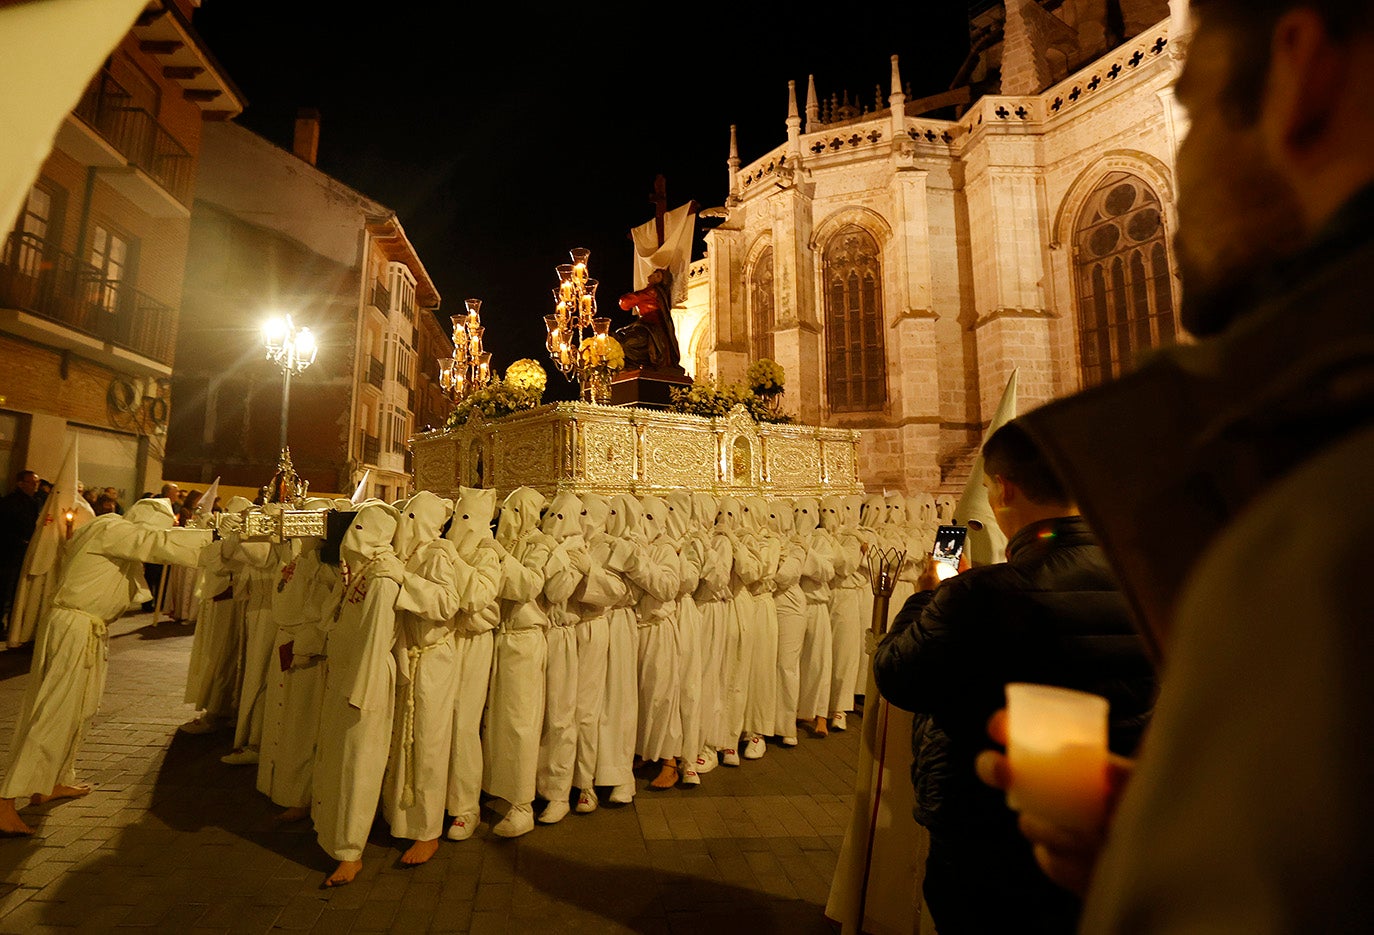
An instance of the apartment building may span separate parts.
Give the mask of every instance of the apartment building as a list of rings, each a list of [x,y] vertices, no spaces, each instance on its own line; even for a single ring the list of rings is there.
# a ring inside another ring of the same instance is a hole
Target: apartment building
[[[193,207],[182,326],[177,343],[177,371],[172,382],[173,415],[168,440],[168,475],[184,486],[202,487],[219,476],[223,486],[253,489],[269,481],[277,463],[283,396],[281,370],[265,356],[259,328],[271,316],[289,314],[296,326],[310,328],[319,348],[315,363],[291,379],[287,431],[294,467],[315,492],[350,494],[365,476],[368,494],[390,501],[412,493],[407,440],[415,430],[420,400],[427,398],[420,372],[434,367],[417,353],[440,304],[440,296],[395,212],[314,167],[319,138],[319,115],[303,111],[289,151],[230,121],[206,129]]]
[[[0,245],[0,424],[0,475],[8,480],[23,466],[53,477],[73,437],[79,441],[79,478],[88,485],[115,486],[125,504],[162,482],[169,409],[168,386],[174,363],[193,193],[204,126],[222,123],[243,111],[243,98],[190,25],[193,0],[152,0],[91,81],[76,108],[65,119],[14,226]]]

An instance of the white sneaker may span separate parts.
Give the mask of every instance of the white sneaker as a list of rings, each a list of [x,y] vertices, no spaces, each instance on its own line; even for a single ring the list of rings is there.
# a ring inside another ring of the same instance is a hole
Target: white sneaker
[[[203,714],[179,726],[178,731],[194,735],[207,734],[220,729],[221,725],[216,719]]]
[[[635,793],[635,785],[632,783],[614,786],[609,796],[609,801],[616,804],[628,804],[633,801]]]
[[[790,747],[794,747],[798,745],[798,738],[794,735],[792,736],[784,736],[782,739],[783,746]]]
[[[446,836],[450,841],[462,841],[472,837],[476,830],[478,823],[478,816],[474,814],[458,815],[447,829]]]
[[[575,810],[579,814],[587,814],[596,810],[599,804],[598,799],[594,790],[589,788],[581,791]]]
[[[716,752],[712,747],[707,747],[696,757],[692,765],[694,770],[700,774],[708,773],[719,765],[719,760]]]
[[[250,747],[234,751],[221,757],[221,762],[230,765],[247,765],[259,763],[259,754],[257,750]]]
[[[569,814],[570,808],[566,800],[561,799],[554,801],[549,801],[538,817],[538,822],[544,824],[554,824],[560,821]]]
[[[505,817],[492,828],[493,833],[499,836],[509,838],[521,836],[533,830],[535,822],[532,805],[512,805]]]
[[[766,744],[761,734],[752,734],[749,739],[744,751],[743,757],[747,759],[755,760],[763,757],[766,750]]]
[[[720,751],[722,764],[726,766],[735,767],[739,766],[741,762],[739,755],[735,749],[728,748]]]
[[[845,712],[841,712],[832,716],[831,721],[831,729],[838,732],[842,732],[846,730],[847,726],[847,716]]]
[[[701,781],[699,773],[695,769],[690,768],[683,770],[681,781],[685,786],[693,786],[700,785]]]

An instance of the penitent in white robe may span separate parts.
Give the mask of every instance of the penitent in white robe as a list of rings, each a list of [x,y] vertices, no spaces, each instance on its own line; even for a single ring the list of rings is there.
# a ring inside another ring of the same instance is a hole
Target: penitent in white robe
[[[341,556],[350,565],[336,619],[327,634],[325,685],[313,782],[312,816],[320,847],[338,861],[360,861],[380,799],[390,745],[395,698],[395,604],[401,588],[385,564],[401,565],[389,548],[396,523],[395,511],[384,503],[363,503],[341,545]]]
[[[257,783],[257,788],[279,806],[290,808],[308,808],[313,800],[313,776],[325,682],[324,651],[327,625],[332,622],[338,601],[342,599],[337,567],[320,562],[318,538],[299,539],[300,555],[283,567],[272,597],[272,614],[277,627],[277,649],[269,667]],[[283,670],[281,660],[285,654],[289,668]]]
[[[238,641],[239,632],[234,623],[232,592],[233,577],[231,564],[224,560],[225,540],[219,540],[204,548],[200,555],[198,581],[199,601],[187,677],[185,700],[210,718],[230,718],[234,714],[241,647]]]
[[[630,591],[623,579],[606,567],[616,540],[605,531],[611,507],[609,499],[596,494],[585,494],[583,533],[587,541],[587,571],[570,604],[578,615],[577,632],[576,750],[572,782],[574,787],[585,792],[595,786],[600,747],[601,726],[605,708],[610,642],[609,612],[617,605],[624,607]],[[632,754],[626,751],[627,769]]]
[[[544,712],[547,616],[541,603],[545,576],[555,543],[537,527],[544,496],[524,486],[511,492],[503,505],[496,540],[507,552],[502,564],[500,625],[496,636],[483,739],[484,787],[489,794],[516,806],[529,806],[535,797],[540,739]]]
[[[699,580],[693,599],[701,617],[701,684],[699,741],[696,766],[714,767],[717,755],[715,751],[724,717],[725,677],[725,641],[733,562],[733,548],[725,536],[717,535],[714,527],[717,505],[711,495],[698,492],[693,495],[694,524],[702,552]]]
[[[797,498],[794,507],[794,520],[796,527],[796,541],[805,553],[800,582],[806,601],[806,626],[801,654],[801,666],[797,717],[805,722],[827,715],[831,682],[833,646],[833,636],[829,614],[830,593],[835,571],[835,546],[833,538],[824,530],[816,527],[819,504],[813,498]]]
[[[637,593],[639,707],[635,750],[644,761],[651,762],[676,756],[682,744],[679,704],[679,665],[677,639],[677,597],[681,580],[680,561],[677,550],[666,534],[667,504],[658,497],[646,497],[641,500],[640,532],[643,543],[631,552],[623,572]]]
[[[438,539],[422,544],[406,563],[407,572],[397,603],[398,637],[395,649],[398,675],[398,696],[391,756],[383,800],[383,810],[394,836],[419,841],[435,840],[442,833],[453,735],[452,724],[458,680],[458,660],[452,625],[459,611],[472,569],[462,562],[452,541]]]
[[[861,566],[863,555],[858,526],[846,523],[843,500],[839,497],[827,497],[822,500],[822,526],[831,535],[835,544],[834,571],[829,608],[832,637],[832,666],[827,711],[831,716],[854,710],[860,661],[863,651],[863,595],[867,582],[867,577]]]
[[[639,538],[629,536],[629,530],[638,525],[639,501],[628,494],[612,495],[606,529],[608,541],[598,546],[598,557],[604,554],[604,568],[619,579],[625,590],[607,607],[606,677],[602,713],[598,722],[595,779],[595,784],[633,789],[633,761],[637,746],[638,708],[638,628],[635,608],[639,594],[623,573]]]
[[[692,524],[692,496],[688,490],[671,491],[665,499],[668,507],[668,535],[678,548],[681,581],[678,590],[677,639],[678,675],[678,702],[681,742],[675,754],[684,762],[684,768],[694,768],[693,762],[704,746],[706,735],[702,715],[703,672],[704,650],[703,646],[704,624],[703,616],[695,601],[694,595],[700,584],[702,567],[706,559],[707,539]]]
[[[536,793],[546,801],[567,803],[571,793],[577,748],[577,698],[579,679],[578,625],[581,617],[569,603],[584,577],[578,566],[588,567],[586,544],[582,532],[582,502],[576,495],[565,492],[555,495],[544,516],[542,529],[555,543],[546,571],[543,598],[549,623],[546,633],[545,706],[536,779]]]
[[[806,630],[806,599],[800,585],[801,570],[805,559],[805,549],[791,536],[794,528],[791,502],[774,501],[769,504],[769,527],[779,536],[781,549],[777,570],[773,576],[773,595],[778,621],[777,680],[776,704],[773,729],[769,732],[785,739],[795,739],[798,734],[796,724],[800,683],[801,653]]]
[[[781,560],[783,545],[779,537],[767,526],[768,506],[764,498],[750,497],[745,502],[747,523],[752,527],[746,534],[759,561],[759,579],[748,587],[754,603],[754,614],[750,666],[747,676],[747,691],[743,729],[746,735],[768,736],[773,733],[777,706],[779,625],[773,580]]]
[[[266,709],[266,685],[276,650],[276,624],[272,615],[272,596],[280,579],[280,570],[286,559],[285,547],[266,542],[244,542],[231,535],[233,559],[238,563],[235,573],[235,598],[240,599],[243,616],[243,648],[238,713],[234,742],[235,748],[260,748],[263,720]]]
[[[719,534],[727,538],[732,554],[730,597],[725,614],[724,651],[724,682],[722,696],[722,715],[714,742],[721,750],[736,750],[744,730],[750,678],[753,664],[755,638],[757,633],[759,609],[751,588],[756,587],[762,579],[763,568],[757,542],[742,529],[743,503],[730,497],[723,497],[720,508],[725,519],[718,521]]]
[[[107,625],[122,616],[143,589],[143,563],[195,565],[200,549],[210,543],[210,530],[171,528],[170,506],[166,506],[165,525],[161,525],[160,511],[149,505],[129,509],[130,519],[111,513],[88,522],[68,541],[60,557],[52,601],[37,630],[29,681],[19,712],[4,779],[0,783],[0,798],[22,798],[37,794],[50,794],[57,784],[75,785],[74,764],[80,742],[101,701],[108,663]]]
[[[475,491],[465,488],[461,490],[452,527],[445,536],[455,543],[459,558],[470,570],[454,624],[455,672],[456,685],[451,726],[450,756],[445,809],[457,819],[474,826],[478,816],[483,770],[481,728],[489,687],[493,659],[494,633],[499,621],[499,596],[502,580],[501,566],[504,553],[491,536],[490,523],[495,504],[495,491]]]

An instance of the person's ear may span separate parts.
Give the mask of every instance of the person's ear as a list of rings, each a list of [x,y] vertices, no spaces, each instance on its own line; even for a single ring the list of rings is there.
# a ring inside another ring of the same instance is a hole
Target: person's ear
[[[1312,9],[1299,6],[1280,17],[1272,33],[1269,72],[1264,91],[1261,127],[1280,167],[1302,174],[1314,167],[1312,161],[1321,159],[1342,107],[1349,78],[1349,60],[1341,44],[1331,35],[1326,21]]]

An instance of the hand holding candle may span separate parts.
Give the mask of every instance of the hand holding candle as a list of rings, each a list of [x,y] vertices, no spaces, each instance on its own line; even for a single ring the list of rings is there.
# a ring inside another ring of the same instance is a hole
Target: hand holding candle
[[[1065,827],[1084,831],[1097,831],[1105,819],[1107,792],[1107,700],[1097,695],[1052,686],[1023,683],[1007,684],[1008,756],[1011,775],[1007,798],[1009,807]]]

